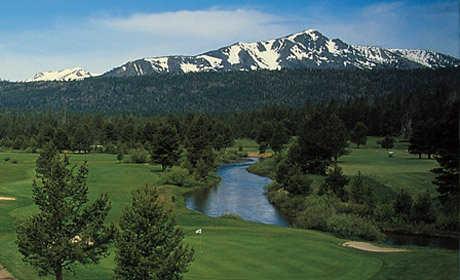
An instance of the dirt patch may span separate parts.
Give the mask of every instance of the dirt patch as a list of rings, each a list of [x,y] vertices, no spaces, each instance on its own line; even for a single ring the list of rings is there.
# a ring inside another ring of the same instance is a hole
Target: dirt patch
[[[370,243],[366,242],[349,241],[344,243],[343,242],[342,246],[354,248],[360,250],[372,252],[390,253],[395,252],[406,252],[409,250],[396,248],[386,247],[382,247],[374,245]]]
[[[248,152],[247,155],[248,157],[263,158],[268,158],[273,156],[274,155],[270,152],[263,153],[255,152]]]
[[[0,201],[14,201],[17,199],[14,197],[4,197],[0,196]]]
[[[15,280],[11,274],[5,269],[0,265],[0,280]]]

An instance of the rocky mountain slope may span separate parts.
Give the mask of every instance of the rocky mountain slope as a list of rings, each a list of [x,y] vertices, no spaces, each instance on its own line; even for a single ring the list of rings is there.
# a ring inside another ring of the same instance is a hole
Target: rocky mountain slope
[[[215,71],[240,71],[263,70],[296,69],[308,68],[319,69],[400,69],[457,67],[460,65],[460,60],[450,56],[430,51],[422,50],[387,49],[378,47],[358,46],[348,44],[339,39],[330,39],[318,31],[310,29],[302,32],[271,40],[252,43],[238,43],[225,47],[194,56],[172,56],[144,58],[129,62],[105,73],[104,75],[118,77],[147,75],[164,72],[179,73]]]

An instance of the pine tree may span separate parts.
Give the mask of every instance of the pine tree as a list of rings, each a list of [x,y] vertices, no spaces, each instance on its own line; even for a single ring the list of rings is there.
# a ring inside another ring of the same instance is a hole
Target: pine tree
[[[360,145],[365,145],[367,142],[367,137],[368,129],[366,125],[362,122],[357,122],[351,134],[351,142],[355,143],[357,146],[358,149]]]
[[[432,199],[430,193],[426,192],[423,193],[418,195],[414,203],[413,203],[411,219],[416,222],[432,223],[435,221],[436,217],[432,203]]]
[[[162,122],[158,127],[156,132],[153,138],[153,142],[151,146],[150,153],[152,161],[155,163],[161,164],[163,170],[167,169],[177,163],[180,157],[180,139],[175,127],[169,123]]]
[[[210,122],[208,118],[203,115],[196,115],[191,119],[186,132],[186,138],[185,145],[187,152],[187,157],[192,167],[195,167],[199,160],[202,159],[204,160],[206,164],[211,164],[214,160],[211,153],[209,153],[209,150],[212,150],[212,142],[213,138],[212,127]]]
[[[289,139],[290,139],[289,132],[281,123],[275,123],[277,124],[273,125],[273,130],[269,144],[272,149],[275,153],[279,153],[283,148],[284,145],[288,143]]]
[[[387,134],[380,142],[379,140],[379,145],[380,143],[381,147],[387,150],[392,148],[394,147],[394,143],[395,141],[393,137],[388,135]]]
[[[33,184],[33,199],[38,208],[38,213],[21,223],[17,228],[17,241],[19,252],[23,255],[23,259],[37,269],[40,276],[54,275],[57,280],[63,279],[63,270],[71,270],[75,264],[97,263],[99,259],[107,255],[114,233],[114,226],[105,226],[104,222],[110,209],[110,203],[106,195],[102,195],[93,204],[88,204],[88,189],[86,185],[86,180],[88,172],[86,165],[82,165],[78,168],[71,167],[67,157],[62,158],[52,150],[48,150],[38,158],[40,163],[37,162],[36,179]]]
[[[359,171],[358,175],[353,177],[350,182],[347,194],[349,198],[352,202],[365,205],[369,207],[373,207],[375,203],[375,195],[374,191],[364,179],[364,178]]]
[[[411,196],[406,190],[402,189],[401,189],[393,203],[393,208],[396,214],[404,218],[404,219],[408,219],[410,216],[412,209],[413,204],[413,200]]]
[[[269,122],[264,121],[258,128],[256,139],[256,141],[259,145],[259,153],[265,153],[268,147],[273,135],[273,125]]]
[[[120,222],[120,231],[116,239],[116,259],[115,279],[132,280],[175,280],[182,279],[182,273],[186,272],[193,258],[194,251],[183,244],[184,233],[177,227],[169,212],[165,210],[161,203],[158,192],[156,188],[147,186],[134,192],[131,205],[124,210]]]
[[[298,143],[298,150],[294,162],[299,165],[302,169],[304,171],[315,174],[324,174],[327,167],[333,158],[336,158],[344,152],[347,142],[346,130],[340,119],[334,114],[330,114],[329,112],[317,110],[315,111],[306,118],[299,136]],[[291,146],[291,150],[297,147]]]
[[[439,167],[432,170],[436,177],[433,184],[437,185],[440,200],[444,207],[444,211],[456,215],[457,222],[460,209],[459,162],[460,157],[459,140],[459,113],[460,102],[453,102],[448,108],[445,109],[445,114],[439,119],[439,134],[436,142],[437,148],[437,155],[436,159],[439,163]],[[457,227],[460,227],[460,222],[458,222]]]
[[[37,174],[41,174],[43,176],[51,176],[51,167],[52,167],[50,163],[54,161],[58,155],[57,149],[56,149],[55,145],[51,142],[44,146],[44,147],[42,151],[36,161],[36,170]]]
[[[343,173],[341,168],[336,164],[335,164],[333,169],[329,172],[323,183],[321,187],[321,192],[324,193],[332,193],[336,195],[338,197],[343,200],[346,198],[345,187],[348,184],[349,180]]]

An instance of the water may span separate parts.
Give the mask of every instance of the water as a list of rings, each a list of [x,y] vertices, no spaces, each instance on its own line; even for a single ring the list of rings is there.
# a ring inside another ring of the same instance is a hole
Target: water
[[[203,213],[209,216],[216,217],[228,214],[235,214],[246,220],[269,224],[273,224],[286,227],[290,224],[269,201],[265,195],[265,187],[272,181],[268,178],[256,175],[248,172],[247,168],[256,162],[256,159],[248,159],[246,162],[222,165],[218,170],[218,174],[221,178],[220,184],[215,188],[200,190],[189,194],[186,198],[186,207]],[[385,242],[387,245],[426,246],[457,250],[459,249],[459,240],[454,238],[440,237],[434,237],[388,233]]]
[[[199,211],[209,216],[216,217],[228,214],[236,214],[245,220],[282,226],[288,226],[288,222],[268,200],[265,194],[265,187],[272,181],[268,178],[256,175],[248,172],[247,168],[256,162],[256,159],[249,159],[243,163],[226,164],[221,166],[217,172],[221,178],[221,182],[217,187],[194,192],[186,197],[186,206],[187,208]]]

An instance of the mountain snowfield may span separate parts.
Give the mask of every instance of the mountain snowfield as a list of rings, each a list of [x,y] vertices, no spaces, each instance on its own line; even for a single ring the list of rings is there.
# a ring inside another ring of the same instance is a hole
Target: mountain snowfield
[[[74,68],[55,71],[40,72],[31,77],[27,82],[50,81],[66,81],[83,80],[83,79],[95,76],[95,75],[85,70],[80,67]]]
[[[399,69],[459,67],[460,59],[436,52],[426,50],[392,49],[370,46],[350,45],[339,39],[330,39],[316,30],[309,29],[302,32],[271,40],[251,43],[238,43],[194,56],[178,56],[148,57],[129,62],[106,72],[101,76],[120,77],[150,75],[157,73],[181,73],[219,71],[241,71],[264,70],[298,69]],[[94,75],[81,69],[77,68],[53,72],[47,72],[36,74],[30,81],[59,80],[63,81],[83,79]]]
[[[384,68],[407,69],[427,67],[431,68],[456,67],[460,66],[460,60],[456,58],[436,52],[421,50],[387,49],[378,47],[350,45],[338,39],[330,39],[316,30],[309,29],[302,32],[271,40],[252,43],[238,43],[202,54],[194,56],[170,56],[145,58],[129,62],[104,74],[106,76],[137,76],[163,72],[180,73],[212,71],[232,71],[271,70],[309,68],[324,69],[380,69]]]

